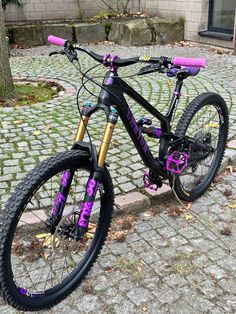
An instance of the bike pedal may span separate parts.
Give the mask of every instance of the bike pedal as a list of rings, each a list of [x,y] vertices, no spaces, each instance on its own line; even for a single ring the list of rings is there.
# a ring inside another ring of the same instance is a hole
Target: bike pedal
[[[179,174],[187,167],[190,157],[188,154],[180,151],[175,151],[168,155],[166,163],[166,170],[170,171],[170,172]]]

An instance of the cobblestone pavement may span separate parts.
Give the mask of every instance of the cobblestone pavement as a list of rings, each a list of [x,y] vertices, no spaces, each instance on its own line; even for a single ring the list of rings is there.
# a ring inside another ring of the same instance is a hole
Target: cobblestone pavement
[[[27,108],[0,108],[0,162],[1,180],[0,189],[0,203],[2,207],[11,191],[19,182],[22,177],[39,162],[59,151],[63,151],[70,148],[72,143],[79,118],[74,95],[69,97],[63,97]],[[124,57],[148,54],[155,56],[165,55],[170,56],[206,56],[209,62],[209,67],[201,71],[197,77],[187,79],[184,84],[183,95],[178,108],[175,121],[177,122],[184,109],[193,98],[202,92],[213,91],[221,94],[225,99],[230,110],[230,138],[235,137],[236,131],[236,95],[235,91],[236,57],[228,54],[220,55],[207,48],[174,46],[134,47],[127,48],[106,44],[89,46],[91,49],[100,53],[109,52],[114,52]],[[67,88],[71,86],[79,86],[80,76],[66,58],[62,56],[47,57],[49,52],[59,48],[50,46],[29,49],[12,51],[11,64],[13,75],[17,77],[60,79]],[[115,132],[107,160],[111,164],[110,168],[114,183],[116,193],[127,192],[142,186],[143,165],[124,128],[120,121]],[[162,112],[165,112],[174,87],[174,79],[169,79],[165,75],[154,74],[146,76],[127,78],[128,82],[148,100]],[[101,136],[100,131],[105,123],[103,113],[99,113],[91,121],[90,134],[97,145]],[[87,69],[96,63],[83,53],[80,58],[82,68]],[[142,117],[146,113],[130,99],[129,102],[136,118]],[[120,76],[126,76],[134,73],[140,67],[136,65],[120,69]],[[82,104],[87,100],[95,102],[95,98],[89,97],[87,92],[83,92],[80,98]],[[93,75],[100,76],[105,73],[104,67],[100,66],[92,71]],[[154,156],[158,149],[158,143],[154,140],[149,140]],[[98,89],[93,85],[89,86],[93,93],[97,93]]]
[[[116,313],[121,314],[144,313],[163,314],[161,313],[188,314],[209,313],[213,314],[236,313],[236,307],[236,215],[235,211],[236,195],[236,172],[228,173],[217,179],[218,183],[214,187],[192,205],[191,212],[186,210],[179,216],[180,208],[172,196],[161,200],[158,205],[144,212],[134,213],[116,218],[113,227],[121,226],[120,237],[111,236],[104,247],[100,256],[84,282],[65,300],[50,310],[41,313],[103,313]],[[0,307],[1,313],[16,313],[18,312],[0,301]],[[227,248],[231,250],[230,255]],[[203,225],[198,219],[204,222]]]
[[[235,199],[236,191],[236,173],[232,172],[223,177],[214,189],[208,192],[192,205],[192,210],[204,222],[203,226],[191,213],[185,212],[178,216],[180,211],[177,203],[170,197],[160,200],[159,205],[145,212],[117,218],[130,223],[126,226],[129,231],[123,230],[124,235],[117,240],[112,239],[106,243],[101,255],[84,283],[68,298],[47,313],[159,313],[236,313],[236,268],[235,264],[236,232]],[[57,99],[28,108],[0,108],[0,143],[1,165],[0,206],[3,206],[10,192],[24,175],[40,161],[56,152],[70,148],[78,120],[75,97],[71,96]],[[142,54],[158,55],[205,56],[209,59],[209,68],[202,71],[197,77],[188,79],[185,83],[182,99],[177,114],[177,120],[191,99],[197,95],[208,90],[220,93],[225,99],[230,110],[230,138],[235,138],[236,132],[235,116],[236,112],[235,106],[236,98],[235,88],[236,58],[230,55],[219,55],[208,49],[196,47],[165,46],[125,48],[112,45],[90,46],[97,52],[115,52],[122,56]],[[50,47],[39,47],[31,49],[12,51],[13,56],[11,63],[14,76],[29,77],[43,77],[63,80],[64,86],[78,86],[79,75],[62,56],[49,59],[47,54],[56,48]],[[117,193],[130,191],[142,185],[143,166],[120,122],[114,136],[114,140],[108,158]],[[154,74],[149,76],[126,79],[146,98],[164,112],[174,87],[173,82],[164,76]],[[102,115],[98,114],[91,125],[90,133],[97,144],[100,137],[98,132],[105,123]],[[126,76],[138,70],[137,65],[120,70],[120,74]],[[86,69],[95,63],[83,55],[81,59],[82,68]],[[131,101],[131,107],[137,119],[145,113]],[[1,313],[15,313],[17,312],[0,301]],[[214,231],[227,245],[232,251],[230,256],[225,246],[208,228]],[[97,76],[102,75],[105,71],[100,67],[92,72]],[[157,152],[157,143],[153,141],[149,145]],[[81,97],[82,103],[89,98],[85,92]],[[230,229],[230,236],[222,235],[220,231],[226,234]],[[93,92],[98,92],[95,87],[91,86]],[[127,159],[132,162],[127,165]],[[116,220],[115,225],[120,225]],[[96,99],[90,98],[92,102]]]

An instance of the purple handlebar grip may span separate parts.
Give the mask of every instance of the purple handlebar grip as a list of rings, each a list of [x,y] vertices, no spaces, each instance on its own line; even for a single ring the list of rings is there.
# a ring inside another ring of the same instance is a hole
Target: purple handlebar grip
[[[195,67],[206,67],[207,65],[207,60],[204,58],[189,58],[179,57],[176,57],[172,58],[172,64],[176,66],[180,66]]]
[[[63,46],[65,45],[66,40],[52,35],[49,35],[48,38],[48,42],[49,42],[56,45]]]

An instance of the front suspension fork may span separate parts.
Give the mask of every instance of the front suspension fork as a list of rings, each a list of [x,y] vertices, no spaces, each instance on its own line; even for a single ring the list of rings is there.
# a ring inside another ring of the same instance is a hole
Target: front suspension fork
[[[102,175],[104,168],[105,161],[109,146],[117,120],[118,115],[113,113],[109,114],[108,120],[100,147],[98,155],[98,159],[97,166],[94,170],[87,183],[85,193],[84,199],[81,205],[79,212],[79,217],[76,224],[79,232],[83,234],[87,229],[89,222],[89,220],[92,209],[98,188],[101,181]]]
[[[78,217],[76,223],[75,229],[72,236],[76,239],[81,238],[84,232],[86,232],[89,222],[90,216],[98,188],[101,181],[103,171],[106,157],[114,129],[118,119],[118,114],[115,112],[111,112],[108,117],[107,123],[99,151],[97,165],[94,166],[94,169],[90,176],[86,185],[85,194],[84,199],[79,210],[75,212],[78,213]],[[47,224],[50,224],[51,230],[53,233],[56,227],[61,219],[66,201],[70,188],[74,173],[74,170],[70,170],[64,172],[61,179],[60,188],[53,206],[52,212],[52,216]],[[88,116],[83,116],[79,124],[75,138],[74,142],[83,141],[85,133],[89,118]]]

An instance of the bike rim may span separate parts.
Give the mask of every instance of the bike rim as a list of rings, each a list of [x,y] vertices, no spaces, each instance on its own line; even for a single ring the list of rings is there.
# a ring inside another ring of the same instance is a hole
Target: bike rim
[[[32,297],[38,297],[53,293],[62,288],[76,276],[84,265],[92,252],[98,235],[98,225],[100,213],[101,203],[100,197],[103,192],[102,184],[100,184],[98,195],[96,198],[91,215],[89,227],[84,239],[77,242],[72,239],[63,239],[59,234],[60,224],[66,222],[74,211],[80,208],[89,174],[89,169],[80,169],[75,171],[72,183],[64,210],[62,219],[56,230],[55,234],[51,235],[45,223],[46,219],[50,217],[56,196],[59,189],[62,172],[55,174],[38,188],[25,206],[24,210],[19,219],[12,242],[11,251],[11,266],[13,279],[20,293]]]
[[[216,105],[205,105],[196,112],[189,124],[186,131],[185,135],[186,135],[204,142],[204,138],[207,144],[209,144],[215,151],[211,153],[205,159],[198,161],[194,164],[186,168],[179,176],[180,183],[182,187],[185,191],[190,193],[195,189],[201,188],[201,186],[206,184],[210,180],[212,172],[214,174],[214,168],[218,165],[217,158],[219,153],[220,145],[220,138],[222,130],[223,124],[222,116],[220,108]],[[190,159],[197,155],[201,154],[200,149],[196,150],[197,149],[190,146],[189,151]],[[208,143],[206,141],[210,141]]]

